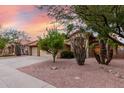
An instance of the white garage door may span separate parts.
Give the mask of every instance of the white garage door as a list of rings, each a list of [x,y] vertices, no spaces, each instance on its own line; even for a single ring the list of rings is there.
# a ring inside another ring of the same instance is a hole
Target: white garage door
[[[37,47],[32,47],[32,56],[37,56]]]

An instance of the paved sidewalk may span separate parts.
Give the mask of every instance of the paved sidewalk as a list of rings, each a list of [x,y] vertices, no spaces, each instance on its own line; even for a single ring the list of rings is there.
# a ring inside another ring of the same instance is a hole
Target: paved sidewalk
[[[21,67],[32,64],[45,61],[45,60],[49,60],[50,58],[51,57],[44,58],[46,57],[42,57],[26,56],[22,56],[24,57],[19,57],[7,59],[0,59],[0,88],[51,88],[55,87],[43,81],[29,75],[24,73],[17,70],[16,69],[16,68]]]

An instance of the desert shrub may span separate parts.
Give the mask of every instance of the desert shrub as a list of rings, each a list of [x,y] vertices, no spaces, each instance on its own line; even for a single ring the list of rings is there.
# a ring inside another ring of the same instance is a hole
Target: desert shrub
[[[69,51],[62,51],[60,55],[62,59],[63,58],[74,58],[74,56],[73,52]]]

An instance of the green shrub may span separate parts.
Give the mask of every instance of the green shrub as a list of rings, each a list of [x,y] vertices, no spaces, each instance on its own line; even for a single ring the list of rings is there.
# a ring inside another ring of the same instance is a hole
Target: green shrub
[[[73,52],[69,51],[62,51],[60,55],[62,59],[63,58],[74,58],[74,56]]]

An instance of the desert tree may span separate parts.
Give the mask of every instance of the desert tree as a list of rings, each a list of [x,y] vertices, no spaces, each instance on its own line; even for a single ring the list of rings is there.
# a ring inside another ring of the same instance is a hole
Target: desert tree
[[[0,53],[2,56],[3,51],[6,46],[6,44],[7,44],[9,40],[8,39],[1,36],[0,37]]]
[[[124,42],[123,44],[122,39],[124,39],[124,19],[123,21],[124,17],[124,6],[115,5],[107,6],[109,5],[99,6],[100,5],[93,6],[89,6],[85,5],[87,6],[74,6],[74,10],[77,15],[83,20],[84,20],[88,27],[90,27],[93,31],[98,33],[98,34],[110,39],[114,41],[115,42],[116,42],[121,45],[124,45]]]
[[[43,38],[39,38],[39,40],[38,44],[39,48],[46,51],[51,54],[52,54],[54,64],[55,62],[55,61],[57,54],[59,51],[60,50],[63,48],[64,44],[64,39],[63,35],[60,34],[56,28],[52,29],[48,29],[47,32],[48,30],[48,34]]]

